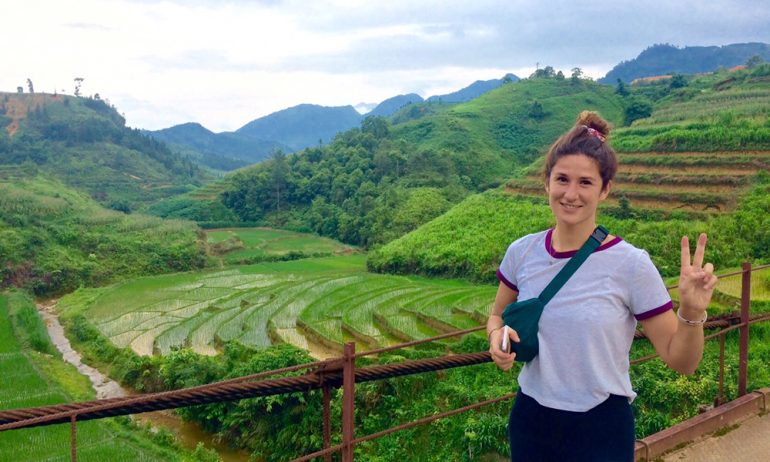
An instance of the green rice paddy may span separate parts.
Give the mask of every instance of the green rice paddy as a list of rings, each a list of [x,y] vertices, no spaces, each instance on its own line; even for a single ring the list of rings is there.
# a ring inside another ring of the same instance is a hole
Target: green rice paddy
[[[0,294],[0,369],[4,377],[0,382],[0,409],[5,410],[64,403],[70,401],[71,397],[46,371],[55,370],[57,375],[67,375],[70,382],[83,381],[83,388],[90,389],[86,378],[78,375],[73,368],[69,371],[55,359],[37,352],[24,350],[15,337],[9,317],[9,300],[7,296]],[[127,435],[127,430],[119,428],[117,424],[100,420],[77,423],[77,461],[161,461],[178,459],[172,452],[152,449],[153,445],[134,435]],[[71,461],[71,438],[69,425],[61,424],[49,426],[0,432],[0,461]]]
[[[198,272],[140,278],[101,289],[81,289],[61,299],[58,308],[63,317],[81,313],[117,346],[131,348],[140,355],[165,354],[175,348],[188,347],[202,354],[216,354],[224,342],[233,340],[256,347],[265,347],[278,342],[286,342],[313,351],[312,345],[322,345],[326,351],[338,351],[346,341],[356,341],[362,350],[428,337],[445,331],[476,326],[487,314],[496,290],[494,286],[472,284],[460,281],[373,274],[365,270],[365,255],[353,255],[255,264]]]
[[[244,264],[275,260],[294,259],[302,257],[312,257],[349,254],[359,251],[354,247],[346,245],[328,238],[321,237],[310,234],[267,228],[227,228],[207,231],[207,238],[211,254],[220,256],[224,264]]]

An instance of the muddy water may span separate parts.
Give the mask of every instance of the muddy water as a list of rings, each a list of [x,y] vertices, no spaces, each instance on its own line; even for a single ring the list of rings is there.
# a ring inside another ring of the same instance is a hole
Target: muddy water
[[[98,399],[102,399],[127,396],[132,393],[122,387],[118,383],[106,376],[96,369],[83,363],[81,355],[73,349],[69,341],[64,334],[64,330],[55,312],[56,300],[38,304],[38,310],[45,323],[47,330],[52,341],[62,355],[64,360],[76,367],[79,372],[89,378],[96,393]],[[170,411],[155,411],[131,416],[138,422],[148,424],[154,427],[163,427],[175,433],[180,444],[189,449],[194,449],[199,442],[203,442],[206,448],[215,449],[224,462],[246,462],[250,459],[248,453],[231,449],[225,445],[215,441],[196,424],[184,421]]]

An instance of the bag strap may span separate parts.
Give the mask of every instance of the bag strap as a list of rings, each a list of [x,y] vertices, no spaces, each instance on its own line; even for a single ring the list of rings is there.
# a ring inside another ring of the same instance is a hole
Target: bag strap
[[[545,306],[578,269],[593,251],[599,247],[609,233],[603,226],[599,225],[583,245],[544,289],[538,297]]]

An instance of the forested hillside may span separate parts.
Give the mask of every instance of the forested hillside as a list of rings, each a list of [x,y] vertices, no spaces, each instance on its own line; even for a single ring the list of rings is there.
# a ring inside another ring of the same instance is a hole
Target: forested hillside
[[[69,292],[81,286],[97,286],[128,277],[201,268],[205,262],[205,254],[194,225],[188,222],[173,221],[137,214],[129,214],[105,209],[84,194],[68,187],[50,176],[38,173],[34,165],[29,164],[23,167],[0,167],[0,289],[10,286],[28,289],[38,295],[53,295]]]
[[[201,165],[217,171],[230,171],[268,158],[271,152],[278,149],[289,150],[287,146],[274,141],[267,141],[245,137],[232,132],[214,133],[197,123],[187,123],[160,130],[145,132],[151,137],[168,144],[172,150],[188,157]]]
[[[151,202],[190,190],[202,184],[205,175],[189,160],[171,152],[165,145],[144,135],[140,131],[127,128],[123,117],[112,107],[100,99],[44,94],[22,94],[0,93],[0,165],[17,165],[28,163],[78,189],[87,192],[92,198],[109,207],[123,211],[130,211]]]
[[[678,274],[679,238],[684,234],[709,233],[709,258],[719,268],[738,266],[745,259],[761,262],[770,260],[770,149],[770,84],[770,64],[750,69],[696,77],[684,76],[676,80],[649,85],[616,88],[625,106],[626,122],[632,125],[612,131],[610,141],[619,152],[620,166],[608,203],[600,209],[599,221],[630,242],[648,250],[660,271],[666,276]],[[553,225],[550,211],[545,201],[540,162],[534,162],[520,178],[510,179],[504,188],[471,197],[432,222],[370,254],[368,264],[369,270],[407,274],[416,273],[494,281],[494,272],[508,244],[521,236]]]
[[[692,74],[716,71],[719,67],[728,68],[744,64],[751,58],[756,56],[765,61],[770,61],[770,45],[765,43],[742,43],[722,46],[690,46],[681,48],[668,44],[657,44],[647,48],[637,57],[631,60],[621,62],[608,72],[606,76],[598,81],[602,83],[615,84],[618,79],[627,83],[639,78],[677,73],[682,74]]]
[[[576,111],[585,108],[597,110],[613,121],[621,121],[623,108],[612,88],[581,79],[538,78],[504,85],[467,103],[452,105],[424,103],[411,104],[394,115],[391,122],[381,118],[367,118],[360,127],[339,135],[327,146],[320,146],[287,156],[277,154],[271,160],[233,175],[222,195],[222,202],[244,221],[315,232],[356,245],[371,246],[387,242],[440,215],[469,194],[502,184],[534,159],[540,149],[572,123]]]

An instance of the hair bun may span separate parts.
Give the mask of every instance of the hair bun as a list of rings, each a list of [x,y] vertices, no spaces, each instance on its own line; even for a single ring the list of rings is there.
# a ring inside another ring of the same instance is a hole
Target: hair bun
[[[612,126],[596,112],[590,111],[582,111],[579,115],[576,121],[576,125],[583,125],[594,129],[606,137],[608,136]]]

